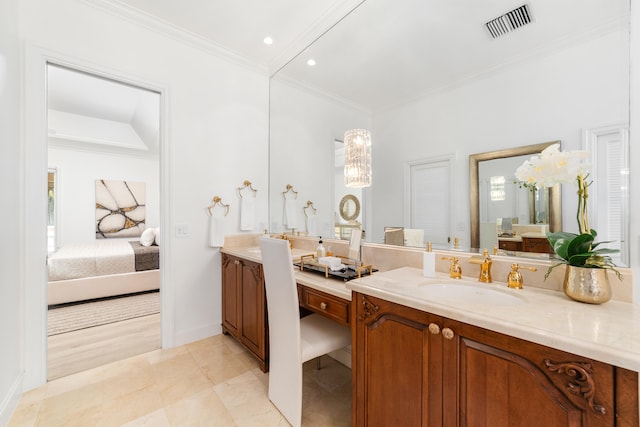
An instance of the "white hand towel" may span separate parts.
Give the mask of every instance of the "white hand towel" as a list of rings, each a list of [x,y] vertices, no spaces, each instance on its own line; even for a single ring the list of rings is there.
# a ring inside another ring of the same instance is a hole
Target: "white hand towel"
[[[255,197],[251,196],[242,196],[240,203],[240,230],[245,231],[250,231],[254,229],[255,219]]]
[[[212,248],[222,247],[224,243],[224,217],[220,217],[210,216],[209,244]]]
[[[316,236],[318,235],[317,230],[317,225],[316,215],[311,214],[306,218],[307,226],[307,232],[309,236]]]
[[[297,218],[296,199],[285,199],[284,219],[283,224],[284,222],[285,227],[289,229],[293,229],[297,228]]]

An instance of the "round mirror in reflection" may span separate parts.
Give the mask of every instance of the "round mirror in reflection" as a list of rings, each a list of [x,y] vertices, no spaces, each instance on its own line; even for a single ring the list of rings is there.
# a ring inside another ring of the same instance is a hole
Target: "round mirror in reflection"
[[[355,220],[358,216],[360,212],[360,203],[357,197],[351,194],[348,194],[343,197],[340,202],[339,209],[340,215],[344,221],[351,221]]]

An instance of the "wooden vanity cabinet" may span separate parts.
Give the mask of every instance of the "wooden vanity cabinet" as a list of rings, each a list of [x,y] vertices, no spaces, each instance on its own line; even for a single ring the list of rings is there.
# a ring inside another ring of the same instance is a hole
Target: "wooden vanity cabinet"
[[[511,251],[522,251],[523,244],[522,241],[518,241],[508,240],[498,239],[499,249],[501,249]]]
[[[575,427],[638,426],[638,374],[600,362],[434,315],[376,298],[354,293],[353,305],[355,345],[354,353],[353,426],[378,426],[397,425],[410,426],[547,427],[566,426]]]
[[[297,283],[299,303],[300,307],[319,314],[348,327],[350,326],[350,301],[340,298],[318,290],[309,288]]]
[[[522,251],[528,252],[543,253],[548,253],[553,254],[554,252],[549,242],[546,237],[526,237],[522,236]]]
[[[264,372],[268,371],[268,334],[266,300],[263,274],[261,264],[222,253],[222,327],[223,333],[231,335],[235,338],[258,358],[260,369]]]

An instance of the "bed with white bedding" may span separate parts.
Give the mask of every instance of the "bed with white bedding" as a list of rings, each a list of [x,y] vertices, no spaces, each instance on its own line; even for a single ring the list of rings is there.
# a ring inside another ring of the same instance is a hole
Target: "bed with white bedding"
[[[93,242],[66,245],[48,257],[49,284],[48,289],[48,305],[52,305],[158,289],[160,280],[159,271],[159,247],[155,245],[143,246],[138,241],[116,240],[97,240]]]

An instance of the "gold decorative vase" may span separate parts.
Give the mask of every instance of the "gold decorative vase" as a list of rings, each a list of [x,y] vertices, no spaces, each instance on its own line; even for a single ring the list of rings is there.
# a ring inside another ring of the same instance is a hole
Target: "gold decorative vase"
[[[611,288],[608,278],[607,270],[602,268],[591,268],[579,267],[567,265],[566,268],[563,286],[565,294],[572,299],[585,303],[596,304],[604,303],[610,300],[612,295]]]

